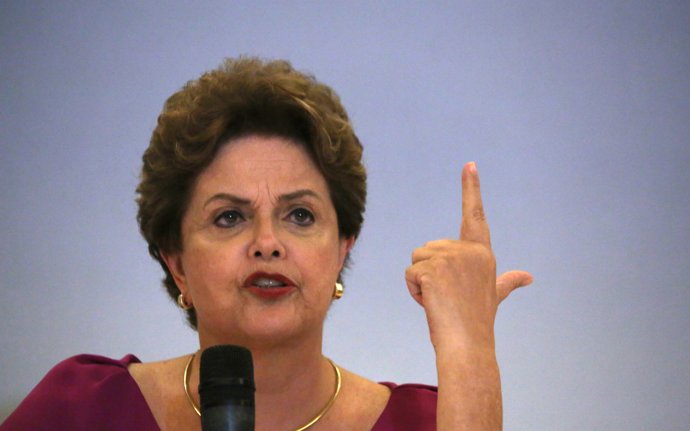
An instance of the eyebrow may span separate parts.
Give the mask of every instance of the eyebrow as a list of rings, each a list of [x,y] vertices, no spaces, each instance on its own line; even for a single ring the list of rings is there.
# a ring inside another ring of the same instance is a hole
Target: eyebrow
[[[207,199],[203,205],[203,209],[209,204],[213,202],[218,200],[225,201],[232,203],[236,205],[246,205],[250,204],[250,201],[232,194],[226,193],[218,193]]]
[[[284,202],[293,200],[301,198],[307,196],[315,198],[318,200],[321,200],[320,196],[312,190],[306,189],[302,189],[294,192],[289,193],[279,196],[279,200]]]
[[[236,205],[247,205],[252,204],[250,200],[228,193],[217,193],[203,203],[204,208],[212,202],[219,200],[229,202]],[[321,197],[313,191],[308,189],[302,189],[279,196],[279,201],[284,202],[290,201],[307,196],[321,200]]]

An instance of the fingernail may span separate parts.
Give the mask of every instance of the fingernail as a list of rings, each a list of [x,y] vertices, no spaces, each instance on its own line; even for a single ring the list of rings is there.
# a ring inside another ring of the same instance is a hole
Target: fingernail
[[[473,161],[469,163],[469,171],[473,174],[477,174],[477,170],[476,163]]]

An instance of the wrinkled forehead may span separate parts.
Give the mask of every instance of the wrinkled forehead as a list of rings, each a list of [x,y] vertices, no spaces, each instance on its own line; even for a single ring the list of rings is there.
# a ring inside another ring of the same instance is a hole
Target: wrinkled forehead
[[[259,185],[270,184],[275,191],[282,190],[287,190],[295,187],[299,188],[320,189],[328,195],[328,189],[325,179],[307,153],[306,149],[300,144],[290,140],[278,137],[250,136],[230,141],[220,149],[212,162],[200,175],[197,182],[196,190],[203,193],[216,193],[218,188],[230,188],[239,191],[249,191]]]
[[[218,164],[222,165],[240,175],[262,174],[266,175],[285,174],[314,170],[318,171],[303,145],[292,140],[279,137],[267,137],[252,135],[230,141],[221,148],[209,167],[211,169]]]
[[[277,174],[285,175],[305,170],[309,166],[303,161],[297,161],[279,157],[271,156],[267,158],[248,158],[235,161],[230,167],[237,175],[256,175],[265,176]]]

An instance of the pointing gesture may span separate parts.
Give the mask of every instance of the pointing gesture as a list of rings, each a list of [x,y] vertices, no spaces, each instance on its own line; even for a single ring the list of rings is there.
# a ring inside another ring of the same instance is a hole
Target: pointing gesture
[[[478,242],[484,244],[490,248],[490,233],[488,224],[486,220],[481,197],[479,179],[475,163],[471,162],[464,167],[462,175],[462,220],[459,239]],[[514,289],[528,285],[532,283],[533,279],[531,274],[525,271],[509,271],[499,276],[496,282],[496,287],[498,303],[502,302]]]
[[[502,405],[499,373],[495,355],[494,324],[497,306],[513,289],[531,283],[531,275],[523,271],[511,271],[496,279],[496,263],[491,247],[490,233],[481,198],[479,179],[475,164],[467,163],[462,170],[462,216],[459,239],[431,241],[412,253],[412,262],[405,274],[408,289],[415,300],[424,307],[436,356],[438,378],[437,429],[441,431],[465,429],[500,430],[502,426]]]
[[[479,179],[475,163],[471,162],[464,166],[462,173],[462,217],[459,240],[440,240],[429,242],[412,253],[412,264],[407,270],[405,275],[408,288],[413,297],[425,310],[434,346],[447,341],[466,345],[470,343],[476,347],[493,345],[493,328],[497,305],[515,288],[529,284],[532,278],[529,273],[522,271],[511,271],[496,279],[495,260],[491,247],[490,233],[481,198]]]

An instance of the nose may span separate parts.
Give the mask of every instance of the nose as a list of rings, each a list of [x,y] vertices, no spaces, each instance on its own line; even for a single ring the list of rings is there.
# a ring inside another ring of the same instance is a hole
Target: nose
[[[272,220],[256,220],[253,234],[252,243],[249,248],[249,256],[255,258],[269,260],[284,257],[285,255],[285,250],[284,246],[277,236]]]

